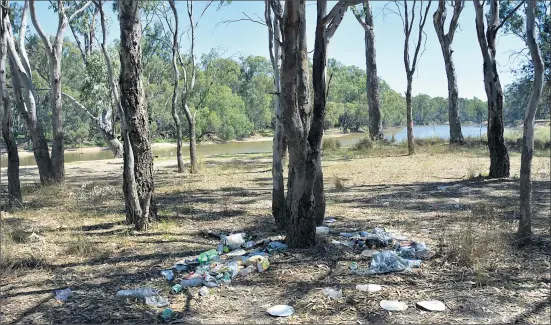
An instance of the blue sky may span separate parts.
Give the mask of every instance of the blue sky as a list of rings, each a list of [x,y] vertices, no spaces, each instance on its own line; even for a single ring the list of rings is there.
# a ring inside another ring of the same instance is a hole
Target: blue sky
[[[267,27],[248,21],[243,21],[230,24],[218,24],[222,21],[244,18],[244,12],[251,17],[264,17],[264,1],[235,1],[217,11],[214,5],[206,11],[199,24],[196,33],[196,47],[198,56],[218,47],[228,56],[262,55],[268,58]],[[406,87],[406,78],[403,61],[403,45],[404,35],[400,18],[390,13],[385,15],[382,11],[385,1],[374,1],[373,12],[375,16],[375,26],[378,73],[396,91],[404,94]],[[460,97],[471,97],[485,98],[483,81],[481,52],[476,37],[474,8],[471,1],[467,1],[459,21],[460,27],[456,33],[453,45]],[[433,1],[425,27],[427,36],[426,49],[418,65],[413,85],[413,94],[423,93],[433,96],[447,97],[447,84],[442,55],[432,21],[432,16],[437,4]],[[364,31],[349,10],[329,46],[329,57],[334,58],[347,65],[355,65],[365,70]],[[515,36],[500,35],[497,42],[499,70],[503,87],[510,83],[513,77],[511,70],[520,64],[522,59],[512,54],[524,48],[525,44]],[[39,18],[46,33],[54,34],[57,28],[57,15],[48,9],[49,3],[44,1],[37,4]],[[308,48],[313,49],[316,12],[315,0],[307,3],[307,26]],[[109,2],[106,6],[110,22],[109,39],[119,38],[118,22]],[[177,3],[180,13],[180,20],[187,23],[185,1]],[[199,13],[204,7],[207,1],[196,1],[195,12]],[[72,38],[71,31],[67,29],[66,36]],[[328,5],[330,9],[336,2],[331,0]],[[452,10],[448,10],[448,25]],[[184,42],[183,51],[188,45]]]

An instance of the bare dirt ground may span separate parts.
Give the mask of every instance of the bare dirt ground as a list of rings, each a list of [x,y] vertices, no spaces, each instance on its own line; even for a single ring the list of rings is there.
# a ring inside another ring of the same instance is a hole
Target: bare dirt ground
[[[160,221],[147,232],[137,233],[125,224],[121,185],[122,160],[71,163],[66,165],[66,185],[40,188],[32,184],[37,178],[27,169],[24,206],[4,214],[2,235],[1,323],[6,324],[112,323],[160,323],[159,311],[140,303],[116,300],[117,290],[149,286],[160,288],[171,300],[171,308],[177,312],[178,323],[431,323],[550,323],[550,168],[548,154],[533,159],[533,184],[535,245],[518,249],[512,236],[518,223],[518,177],[520,154],[512,153],[511,164],[513,178],[506,180],[487,180],[473,176],[486,173],[489,161],[485,154],[420,148],[416,156],[404,156],[401,150],[375,153],[353,158],[348,154],[335,153],[324,158],[325,187],[327,191],[327,215],[339,220],[331,226],[335,232],[365,230],[379,225],[426,243],[436,254],[412,272],[369,276],[352,275],[349,271],[350,261],[357,261],[361,267],[367,267],[370,261],[348,248],[331,244],[337,235],[321,238],[317,246],[308,250],[290,250],[274,258],[269,271],[233,281],[230,285],[214,289],[208,297],[198,296],[196,288],[175,296],[169,295],[169,286],[159,274],[159,270],[169,267],[182,258],[191,257],[217,245],[216,239],[204,235],[203,230],[224,231],[245,231],[261,237],[277,234],[271,215],[271,157],[267,155],[247,155],[205,158],[199,175],[177,174],[174,161],[156,161],[155,172]],[[289,304],[295,308],[295,315],[276,320],[265,313],[266,308],[275,304]],[[447,307],[443,313],[428,313],[415,308],[416,301],[434,299],[443,301]],[[402,300],[410,307],[404,312],[389,313],[378,306],[381,299]],[[52,291],[70,287],[74,294],[63,304],[55,302]],[[335,301],[325,297],[320,289],[325,287],[342,288],[344,297]],[[381,284],[384,290],[376,293],[358,292],[354,286],[367,283]],[[45,239],[30,242],[27,236],[34,231]]]

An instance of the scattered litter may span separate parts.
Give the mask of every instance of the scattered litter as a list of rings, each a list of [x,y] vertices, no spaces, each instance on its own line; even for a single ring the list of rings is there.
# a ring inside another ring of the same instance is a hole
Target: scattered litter
[[[270,265],[270,263],[267,257],[261,257],[261,258],[257,264],[258,271],[262,273],[268,269]]]
[[[413,242],[408,246],[404,246],[397,248],[397,252],[400,257],[407,258],[419,259],[428,257],[428,256],[430,252],[424,242]]]
[[[316,234],[321,235],[325,235],[329,234],[329,229],[328,227],[320,226],[321,227],[316,227]]]
[[[40,242],[45,243],[45,237],[39,235],[34,232],[32,232],[32,233],[29,237],[30,242]]]
[[[359,264],[358,266],[357,262],[352,262],[350,265],[350,269],[353,270],[357,270],[359,268]]]
[[[411,260],[405,259],[397,255],[396,251],[391,251],[387,250],[374,254],[369,269],[358,269],[351,272],[361,275],[379,274],[392,272],[409,271],[414,267],[420,267],[420,260]]]
[[[324,223],[335,223],[337,220],[334,218],[331,218],[324,220]]]
[[[363,251],[362,251],[361,255],[365,257],[372,257],[372,255],[379,252],[378,250],[367,249]]]
[[[246,234],[244,233],[236,233],[238,234],[234,234],[227,236],[223,236],[222,239],[223,244],[233,250],[238,248],[242,246],[241,245],[245,244],[245,238]]]
[[[392,239],[390,235],[382,228],[374,228],[371,232],[366,234],[368,236],[365,236],[366,240],[365,242],[367,246],[374,247],[372,246],[379,247],[386,247],[390,245],[392,241]]]
[[[267,311],[267,313],[273,316],[282,317],[286,317],[292,315],[294,312],[294,308],[290,306],[286,305],[276,305],[272,307],[270,307]]]
[[[199,263],[205,263],[215,256],[218,256],[218,254],[217,250],[213,249],[211,249],[200,254],[197,259]]]
[[[169,299],[159,296],[158,291],[154,289],[149,287],[144,287],[146,288],[142,288],[127,290],[121,290],[117,292],[116,297],[120,299],[135,298],[144,301],[148,305],[159,307],[164,307],[169,305]]]
[[[342,237],[344,237],[349,238],[354,236],[354,234],[345,232],[341,232],[339,235]]]
[[[355,286],[358,291],[369,292],[375,292],[383,290],[381,289],[383,288],[379,285],[375,284],[360,284]]]
[[[390,202],[386,201],[388,202],[383,202],[383,206],[385,206],[385,207],[390,205]]]
[[[161,317],[165,322],[169,322],[171,319],[173,315],[173,310],[170,308],[165,308],[162,313],[161,316]]]
[[[55,299],[59,302],[64,302],[72,295],[72,291],[68,288],[64,289],[55,291]]]
[[[332,244],[339,245],[347,246],[348,247],[352,247],[354,246],[354,242],[350,242],[342,241],[332,240]]]
[[[407,237],[403,235],[393,233],[389,232],[388,235],[393,239],[399,241],[403,241],[407,240]]]
[[[250,241],[246,242],[243,246],[244,248],[249,249],[255,246],[256,245],[255,241]]]
[[[159,273],[168,281],[172,281],[174,278],[174,274],[172,270],[163,270]]]
[[[182,286],[179,284],[177,284],[171,287],[171,292],[172,294],[176,294],[182,291]]]
[[[448,187],[449,186],[440,185],[442,186],[437,186],[437,190],[440,191],[445,191]]]
[[[181,280],[180,285],[182,288],[195,287],[202,286],[204,281],[203,278],[199,277],[195,277],[190,279],[185,279]]]
[[[275,241],[269,243],[267,248],[268,252],[272,253],[275,252],[280,252],[284,251],[288,249],[288,245],[285,244],[277,241]]]
[[[237,274],[240,276],[245,276],[255,271],[255,266],[253,265],[249,265],[243,269]]]
[[[117,292],[116,297],[122,299],[131,298],[135,298],[143,300],[145,300],[146,297],[158,295],[158,291],[154,289],[149,287],[134,289],[126,290],[121,290]]]
[[[172,268],[179,272],[189,271],[199,264],[197,261],[191,260],[183,260],[176,262]]]
[[[159,308],[162,307],[168,306],[170,303],[168,299],[164,297],[157,295],[153,295],[155,296],[149,296],[145,297],[145,303],[150,306],[159,307]]]
[[[201,296],[205,296],[209,295],[210,291],[209,290],[206,286],[203,286],[199,291],[199,295]]]
[[[388,311],[405,311],[408,307],[406,303],[394,300],[384,300],[380,301],[380,307]]]
[[[238,249],[233,251],[232,251],[228,253],[227,252],[227,256],[241,256],[246,255],[247,252],[243,249]]]
[[[445,309],[445,305],[443,302],[436,300],[433,300],[429,301],[421,301],[416,303],[417,307],[418,307],[424,310],[431,311],[444,311]]]
[[[323,294],[330,298],[337,299],[342,298],[342,289],[337,290],[337,289],[327,287],[322,290]]]

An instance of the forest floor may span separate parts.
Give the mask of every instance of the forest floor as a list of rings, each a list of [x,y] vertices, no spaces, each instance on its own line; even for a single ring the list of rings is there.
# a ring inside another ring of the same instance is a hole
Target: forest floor
[[[137,233],[125,224],[121,185],[122,161],[118,159],[66,164],[66,184],[40,188],[32,183],[37,178],[27,173],[23,206],[3,214],[1,276],[1,324],[113,323],[160,323],[159,311],[141,303],[117,300],[115,295],[118,290],[149,286],[160,288],[171,301],[171,308],[180,314],[179,323],[409,323],[415,324],[472,323],[549,323],[551,310],[550,293],[550,170],[549,151],[538,153],[533,162],[534,244],[521,249],[516,247],[513,234],[518,224],[518,177],[521,154],[511,152],[511,180],[489,180],[476,176],[486,174],[489,163],[488,153],[482,148],[451,148],[445,145],[419,147],[417,155],[407,156],[404,146],[387,146],[360,153],[345,148],[325,154],[323,162],[327,203],[327,216],[338,220],[330,226],[335,232],[368,230],[378,225],[426,243],[436,254],[411,272],[364,276],[350,274],[349,264],[356,260],[362,268],[370,261],[348,248],[331,244],[338,236],[319,237],[316,247],[306,250],[289,250],[273,258],[268,271],[236,279],[229,285],[214,289],[207,297],[199,296],[196,288],[174,296],[169,294],[169,285],[158,273],[183,258],[192,257],[217,245],[217,239],[204,235],[203,230],[250,233],[260,237],[277,235],[271,213],[271,156],[264,154],[207,157],[202,160],[201,173],[194,175],[177,173],[174,160],[156,160],[154,169],[160,221],[147,232]],[[442,300],[448,308],[442,313],[428,313],[415,308],[415,301]],[[274,319],[264,311],[275,303],[294,306],[294,316]],[[406,311],[389,313],[379,307],[379,300],[402,300],[410,306]],[[51,292],[68,287],[74,294],[64,303],[57,303]],[[326,287],[343,288],[343,299],[328,299],[320,289]],[[375,293],[359,292],[355,286],[368,283],[380,284],[384,289]],[[34,231],[44,240],[31,241],[28,236]]]

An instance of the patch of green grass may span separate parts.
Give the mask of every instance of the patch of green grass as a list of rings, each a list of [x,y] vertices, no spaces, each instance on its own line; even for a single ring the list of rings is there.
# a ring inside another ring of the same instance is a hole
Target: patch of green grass
[[[354,150],[359,151],[367,152],[372,150],[374,146],[374,142],[368,137],[365,137],[358,141],[354,146]]]
[[[324,138],[322,144],[322,150],[325,151],[334,151],[339,149],[342,147],[342,143],[337,139],[333,138]]]

